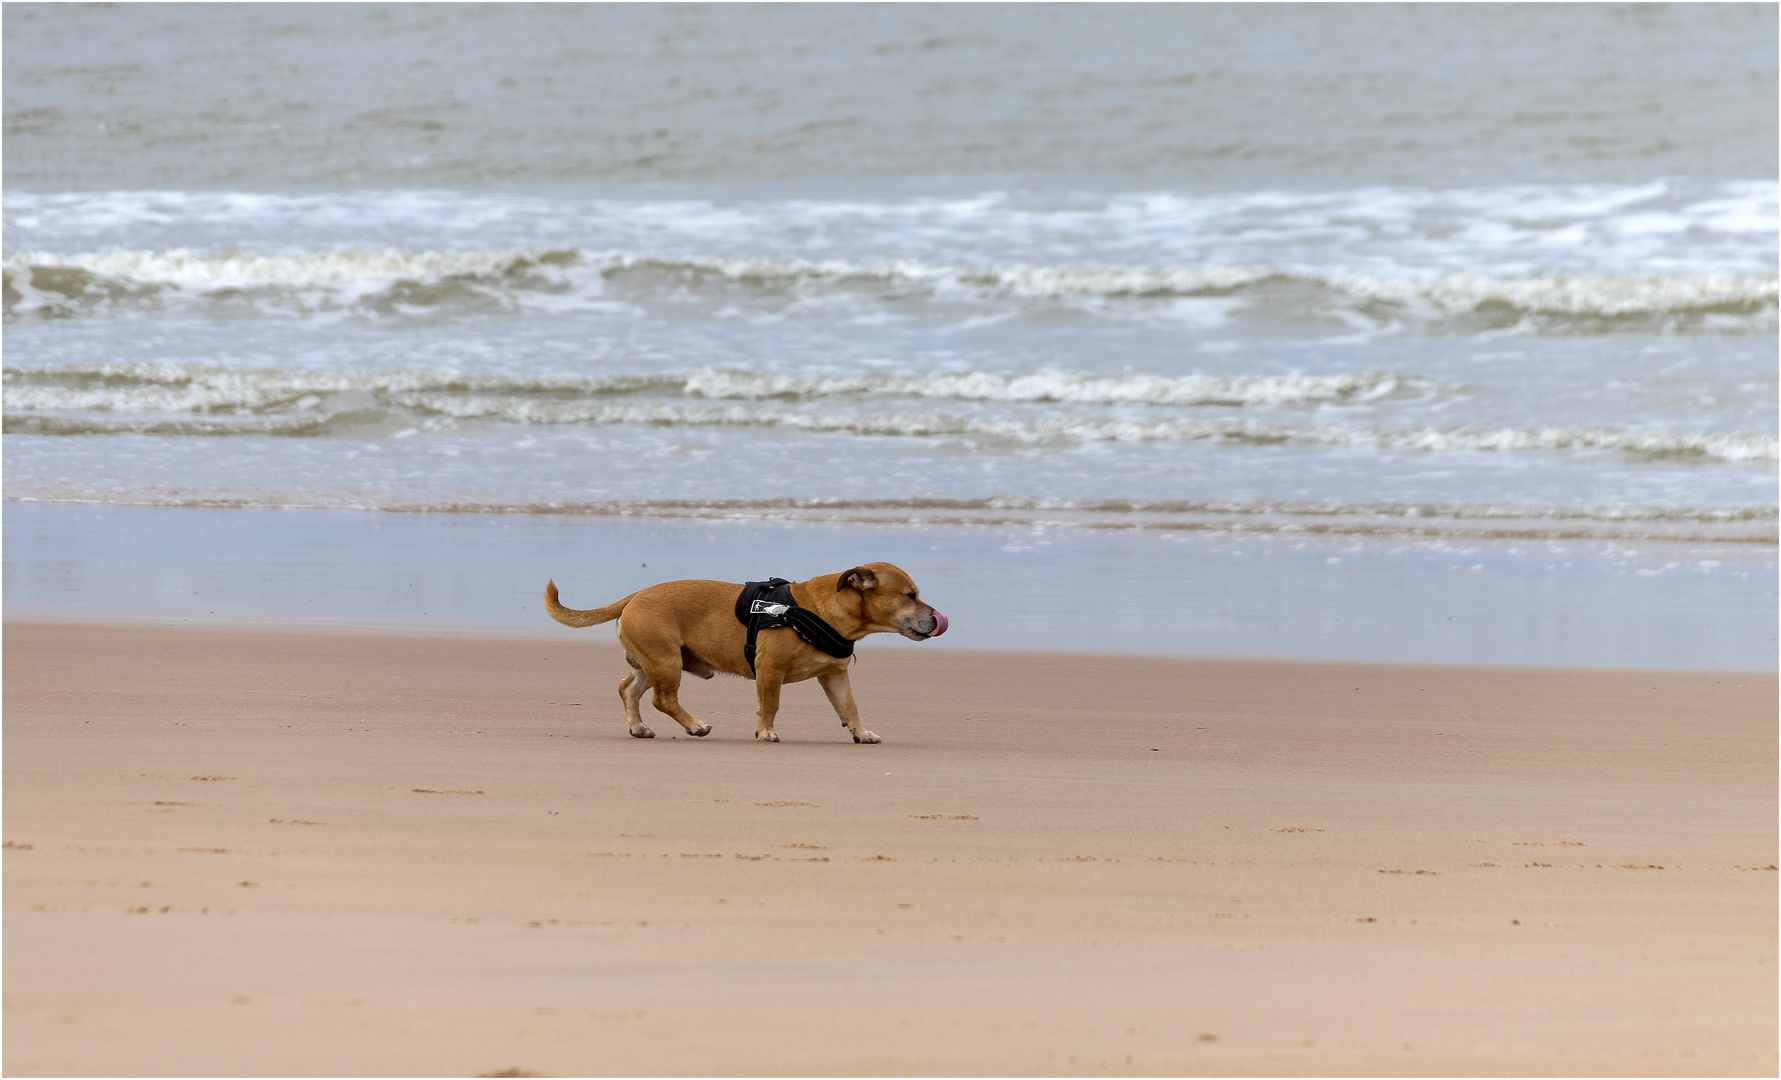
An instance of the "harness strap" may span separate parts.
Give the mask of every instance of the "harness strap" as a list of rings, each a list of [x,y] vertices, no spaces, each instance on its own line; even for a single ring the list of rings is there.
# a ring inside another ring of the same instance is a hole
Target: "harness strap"
[[[829,655],[841,658],[853,656],[854,642],[844,637],[818,615],[797,605],[790,592],[790,584],[786,579],[772,578],[765,581],[745,583],[736,603],[735,614],[747,629],[747,641],[744,647],[744,656],[751,673],[755,672],[756,640],[759,630],[789,626],[807,643]]]
[[[793,629],[803,640],[829,655],[839,658],[845,658],[853,655],[855,643],[839,634],[832,626],[808,609],[795,606],[787,614]]]
[[[747,582],[738,598],[736,609],[737,618],[747,627],[747,641],[744,648],[744,656],[752,674],[755,670],[756,640],[759,629],[786,625],[782,615],[793,605],[789,593],[789,583],[786,579],[772,578],[765,581]],[[772,596],[781,589],[786,590],[783,597]]]

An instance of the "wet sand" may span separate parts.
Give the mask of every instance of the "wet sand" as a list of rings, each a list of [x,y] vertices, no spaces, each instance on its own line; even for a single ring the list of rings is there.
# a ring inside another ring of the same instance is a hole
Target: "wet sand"
[[[1773,1075],[1776,1070],[1776,675],[1213,660],[863,647],[854,685],[879,747],[851,744],[813,684],[788,688],[777,746],[752,742],[752,687],[735,679],[691,684],[683,700],[717,730],[707,740],[627,737],[614,690],[624,665],[606,629],[532,641],[7,622],[5,629],[5,1062],[7,1075],[473,1075],[514,1068],[540,1074],[1460,1074]]]

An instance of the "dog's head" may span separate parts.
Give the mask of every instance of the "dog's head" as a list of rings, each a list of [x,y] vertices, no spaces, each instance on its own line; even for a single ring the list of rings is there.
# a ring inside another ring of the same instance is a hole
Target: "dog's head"
[[[946,631],[949,622],[944,615],[920,599],[918,587],[907,573],[892,564],[880,562],[858,566],[842,573],[835,588],[838,593],[854,589],[861,597],[861,617],[865,623],[864,632],[893,632],[918,641],[939,636]]]

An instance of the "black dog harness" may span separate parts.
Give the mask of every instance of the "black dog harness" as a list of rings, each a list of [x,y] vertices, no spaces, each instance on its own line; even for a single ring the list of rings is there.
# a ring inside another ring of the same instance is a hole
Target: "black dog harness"
[[[806,642],[827,654],[839,658],[853,656],[855,643],[841,635],[815,613],[798,606],[792,597],[789,583],[786,579],[773,578],[766,581],[745,583],[735,607],[736,618],[748,629],[744,655],[752,673],[755,669],[756,639],[759,630],[789,626]]]

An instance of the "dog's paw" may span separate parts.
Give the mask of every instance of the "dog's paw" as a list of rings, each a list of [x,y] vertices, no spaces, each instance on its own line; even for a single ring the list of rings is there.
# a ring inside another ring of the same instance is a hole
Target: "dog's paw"
[[[853,734],[855,743],[872,744],[876,744],[882,741],[879,736],[869,730],[861,729]]]
[[[780,741],[779,737],[775,731],[769,730],[765,731],[757,730],[756,735],[757,741],[776,743]]]
[[[691,736],[701,738],[708,735],[713,729],[708,725],[701,722],[697,728],[689,729],[688,732]]]
[[[650,739],[655,737],[655,733],[647,727],[640,726],[635,728],[630,729],[630,733],[634,738],[645,739]]]

